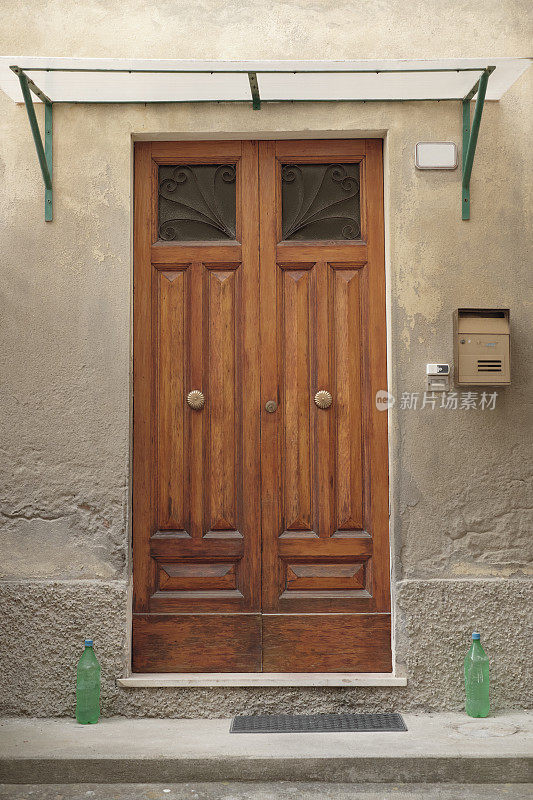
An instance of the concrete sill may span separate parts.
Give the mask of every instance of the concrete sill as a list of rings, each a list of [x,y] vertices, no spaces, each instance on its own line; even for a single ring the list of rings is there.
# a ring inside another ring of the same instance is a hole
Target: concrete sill
[[[117,679],[117,685],[127,688],[204,687],[360,687],[378,687],[407,686],[407,678],[387,673],[157,673],[139,674]]]

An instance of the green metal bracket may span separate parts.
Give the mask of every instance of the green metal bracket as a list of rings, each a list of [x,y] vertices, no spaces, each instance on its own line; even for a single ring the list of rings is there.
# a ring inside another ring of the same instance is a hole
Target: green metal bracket
[[[495,67],[489,66],[483,72],[479,79],[462,101],[463,123],[462,164],[462,220],[470,220],[470,181],[484,103],[489,76],[494,71]],[[477,96],[472,125],[470,125],[470,102],[477,91]]]
[[[248,75],[250,87],[252,95],[252,106],[253,110],[260,110],[261,106],[261,102],[257,78],[257,74],[254,72],[249,72]]]
[[[45,187],[45,221],[51,221],[53,217],[52,157],[53,131],[53,106],[51,101],[19,68],[11,67],[18,76],[30,124]],[[39,128],[31,95],[31,91],[43,101],[45,108],[45,129],[44,146]]]
[[[464,100],[462,104],[463,116],[463,136],[462,143],[463,175],[464,177],[464,166],[470,138],[470,100]],[[465,189],[463,176],[462,192],[462,219],[467,221],[470,217],[470,191],[469,184]]]
[[[52,154],[53,132],[53,107],[52,103],[45,103],[45,154],[51,183],[53,173]],[[45,186],[45,221],[52,221],[53,217],[53,188],[51,184],[49,188]]]

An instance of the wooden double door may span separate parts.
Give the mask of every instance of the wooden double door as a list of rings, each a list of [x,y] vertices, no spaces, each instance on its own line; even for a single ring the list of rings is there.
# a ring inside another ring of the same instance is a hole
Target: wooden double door
[[[134,566],[133,665],[134,672],[369,672],[391,671],[389,576],[387,414],[375,407],[375,392],[386,388],[386,344],[382,148],[381,140],[142,142],[135,145],[133,562]]]

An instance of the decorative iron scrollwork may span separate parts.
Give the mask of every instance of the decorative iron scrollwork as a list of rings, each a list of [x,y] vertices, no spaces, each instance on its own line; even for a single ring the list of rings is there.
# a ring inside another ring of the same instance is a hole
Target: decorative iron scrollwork
[[[315,240],[324,239],[356,239],[360,237],[359,176],[359,163],[354,163],[348,164],[287,164],[282,167],[282,231],[283,239]]]
[[[236,235],[236,168],[234,164],[210,165],[160,165],[159,170],[159,201],[158,230],[159,238],[166,241],[234,240]]]

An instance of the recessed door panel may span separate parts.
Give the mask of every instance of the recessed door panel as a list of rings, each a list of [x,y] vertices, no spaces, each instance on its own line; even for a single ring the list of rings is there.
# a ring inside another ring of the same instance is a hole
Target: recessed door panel
[[[186,393],[187,333],[190,328],[186,300],[189,288],[189,270],[154,272],[157,307],[157,389],[158,412],[157,418],[158,504],[158,528],[162,530],[185,530],[189,528],[188,496],[185,490],[186,477],[185,472],[186,464],[185,457],[189,436],[186,426],[186,413],[183,399]]]
[[[243,389],[240,371],[242,355],[238,353],[239,325],[242,312],[240,298],[240,268],[233,270],[213,269],[206,273],[208,327],[205,383],[208,387],[210,404],[208,442],[209,484],[209,530],[237,532],[239,515],[237,486],[242,483],[241,462],[237,457],[242,447],[242,431],[240,423],[242,408],[241,402]]]
[[[313,487],[312,438],[309,416],[310,377],[309,370],[309,361],[311,345],[311,332],[312,276],[309,270],[304,269],[286,270],[280,269],[278,273],[279,311],[279,335],[282,346],[279,387],[280,402],[278,416],[284,422],[281,428],[282,444],[282,521],[280,533],[313,532]]]

